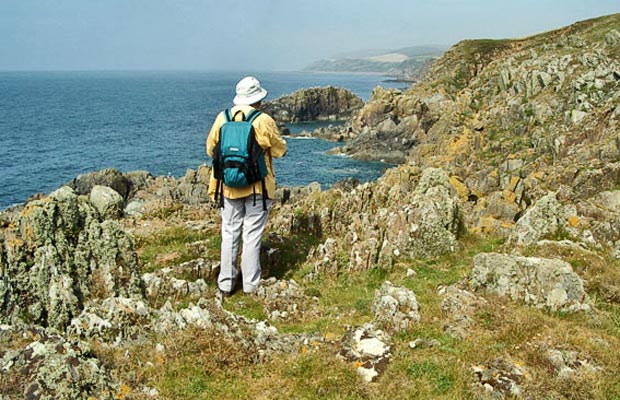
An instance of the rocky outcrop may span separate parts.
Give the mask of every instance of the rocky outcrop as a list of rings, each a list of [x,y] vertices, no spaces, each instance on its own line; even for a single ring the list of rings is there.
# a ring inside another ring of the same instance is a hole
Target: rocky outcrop
[[[12,226],[6,230],[1,244],[4,254],[0,271],[0,321],[8,324],[21,320],[64,331],[72,319],[80,313],[90,299],[123,296],[142,295],[138,274],[138,261],[132,241],[117,222],[110,220],[104,221],[95,207],[68,187],[63,187],[46,198],[29,203],[17,217]]]
[[[568,263],[558,259],[547,259],[532,257],[515,256],[493,253],[484,253],[474,256],[474,265],[472,271],[471,284],[473,288],[484,288],[516,301],[520,301],[538,308],[545,308],[551,311],[573,312],[590,309],[589,298],[584,289],[584,283]]]
[[[517,245],[531,245],[544,238],[559,237],[565,230],[568,225],[564,216],[564,211],[557,199],[555,193],[550,193],[542,198],[531,207],[527,211],[517,222],[515,227],[509,239]]]
[[[480,389],[479,397],[491,399],[516,398],[520,398],[523,393],[522,387],[525,382],[528,372],[521,363],[510,358],[505,358],[501,357],[494,360],[486,364],[470,366],[475,378],[474,388]]]
[[[391,282],[387,281],[383,283],[380,289],[376,290],[373,305],[374,324],[389,332],[395,332],[404,331],[410,328],[421,319],[419,308],[420,308],[415,295],[412,291],[405,288],[395,286]]]
[[[551,192],[555,192],[560,203],[587,201],[601,191],[616,190],[620,176],[620,144],[618,132],[620,69],[620,56],[614,46],[618,15],[611,15],[540,35],[516,40],[468,40],[457,44],[431,67],[425,79],[405,91],[377,88],[364,106],[351,120],[347,134],[352,140],[336,151],[358,158],[400,163],[415,163],[419,168],[440,167],[462,186],[466,224],[479,232],[508,236],[515,224],[531,205]],[[603,219],[616,218],[600,206],[596,212],[606,214],[606,218],[590,218],[594,210],[585,219],[575,213],[567,218],[578,217],[580,235],[586,230],[592,231]],[[600,230],[607,246],[615,247],[615,236],[607,225]]]
[[[407,160],[410,150],[424,138],[426,132],[439,118],[445,100],[439,93],[426,97],[408,97],[402,91],[377,87],[373,91],[369,100],[353,119],[347,136],[354,139],[337,150],[342,153],[357,159],[368,160],[379,160],[389,163],[402,163]]]
[[[123,199],[121,195],[113,189],[107,186],[95,185],[90,192],[90,202],[97,210],[103,219],[117,219],[122,215],[123,205]]]
[[[151,210],[159,208],[166,204],[187,204],[192,205],[203,204],[211,202],[208,192],[211,170],[208,166],[202,165],[195,170],[191,169],[187,169],[186,174],[180,178],[165,176],[153,177],[149,175],[144,175],[139,172],[131,172],[126,174],[135,189],[125,203],[125,214],[136,216],[140,216]]]
[[[411,166],[402,166],[397,169],[390,171],[376,182],[359,185],[349,192],[332,191],[324,197],[314,196],[295,206],[308,211],[293,216],[293,226],[298,220],[308,226],[308,221],[313,221],[328,238],[325,242],[309,255],[308,261],[314,264],[314,271],[308,276],[309,280],[322,272],[330,274],[344,268],[352,272],[366,271],[373,268],[391,269],[395,260],[402,256],[415,257],[433,256],[452,252],[456,249],[460,225],[459,203],[458,196],[447,175],[440,169],[430,168],[422,172]],[[274,221],[275,229],[290,230],[291,220]],[[337,256],[344,252],[349,255],[347,265],[342,265],[343,258]],[[325,203],[332,206],[326,208]]]
[[[449,317],[444,327],[445,332],[452,337],[458,339],[465,339],[468,335],[470,328],[474,323],[474,314],[482,307],[488,303],[484,298],[464,289],[459,288],[455,284],[447,287],[443,286],[438,289],[438,294],[444,298],[441,304],[441,309]]]
[[[363,106],[363,101],[347,89],[329,86],[322,88],[313,88],[303,89],[273,101],[265,103],[262,107],[262,110],[269,114],[279,123],[297,123],[307,121],[328,120],[332,121],[339,120],[344,120],[349,118]]]
[[[257,298],[261,299],[268,316],[269,320],[278,321],[296,321],[311,317],[316,317],[320,314],[317,309],[318,298],[306,295],[303,288],[294,280],[282,281],[275,278],[270,278],[266,280],[262,280],[260,285],[256,292]]]
[[[2,383],[0,383],[0,399],[49,399],[66,400],[94,398],[110,400],[119,398],[120,390],[120,385],[114,382],[110,372],[105,369],[97,358],[93,356],[90,346],[86,342],[69,340],[57,335],[48,335],[43,331],[36,332],[38,338],[31,341],[15,350],[7,351],[0,351],[0,360]],[[29,332],[16,329],[11,332],[0,332],[0,335],[9,335],[28,337]],[[0,329],[6,330],[5,325]]]
[[[201,165],[196,170],[188,169],[183,177],[160,176],[156,177],[145,171],[134,171],[123,173],[115,169],[106,169],[78,176],[64,185],[74,190],[76,194],[90,196],[90,201],[105,219],[116,219],[124,215],[128,216],[139,217],[154,209],[160,208],[165,204],[173,203],[194,205],[209,203],[208,188],[211,170],[206,165]]]
[[[124,174],[117,170],[112,168],[110,168],[94,172],[80,175],[64,185],[70,187],[79,195],[88,195],[96,185],[112,188],[126,200],[131,191],[136,189],[133,184]]]

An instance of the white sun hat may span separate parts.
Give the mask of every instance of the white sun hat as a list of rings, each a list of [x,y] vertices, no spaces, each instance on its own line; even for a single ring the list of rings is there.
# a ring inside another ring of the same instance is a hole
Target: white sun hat
[[[234,105],[251,105],[256,103],[260,101],[266,97],[268,92],[263,88],[261,87],[260,82],[254,76],[249,76],[242,79],[237,83],[236,88],[236,95],[233,100]]]

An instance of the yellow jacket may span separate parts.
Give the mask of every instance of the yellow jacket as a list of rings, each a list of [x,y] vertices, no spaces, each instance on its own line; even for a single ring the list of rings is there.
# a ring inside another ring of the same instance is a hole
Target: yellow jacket
[[[262,113],[252,122],[255,132],[255,136],[258,143],[265,151],[265,160],[268,172],[265,178],[265,184],[267,191],[267,197],[274,199],[276,182],[272,159],[272,157],[278,158],[283,156],[286,152],[286,141],[281,138],[279,131],[275,122],[269,115]],[[219,139],[220,129],[226,120],[223,112],[220,112],[216,118],[212,126],[206,141],[206,149],[207,153],[211,158],[213,155],[213,151]],[[231,188],[225,185],[223,187],[223,195],[227,198],[233,199],[246,197],[255,193],[259,194],[263,192],[261,182],[256,182],[255,185],[242,188]],[[242,111],[245,116],[254,108],[247,105],[235,106],[230,110],[233,117],[237,111]],[[214,178],[212,169],[209,189],[209,193],[212,198],[214,197],[217,180]],[[235,120],[241,120],[242,116],[238,115]]]

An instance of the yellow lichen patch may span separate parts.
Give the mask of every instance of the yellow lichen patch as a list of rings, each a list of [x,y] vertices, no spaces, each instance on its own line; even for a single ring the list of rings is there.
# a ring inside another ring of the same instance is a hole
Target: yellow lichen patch
[[[472,130],[465,126],[463,129],[463,133],[448,144],[445,155],[444,160],[449,161],[453,160],[463,155],[469,155],[471,150]]]
[[[131,388],[124,384],[122,384],[119,389],[119,391],[116,397],[119,399],[123,399],[131,392]]]
[[[26,205],[22,211],[21,212],[21,216],[23,217],[27,217],[32,214],[33,210],[37,207],[30,205]]]
[[[521,180],[522,179],[518,176],[512,176],[510,180],[510,181],[509,185],[507,189],[513,192],[515,192],[518,185]]]
[[[508,189],[505,189],[503,192],[503,196],[506,201],[510,203],[516,203],[516,194],[512,191]]]
[[[527,177],[539,180],[542,180],[544,177],[544,172],[540,171],[537,171],[532,173]]]
[[[333,332],[326,332],[324,335],[325,340],[328,341],[334,341],[339,340],[341,336]]]
[[[470,192],[468,188],[467,187],[458,176],[451,176],[449,179],[450,184],[454,187],[458,194],[461,199],[466,200],[467,200],[470,194]]]
[[[6,243],[8,248],[13,250],[16,249],[24,244],[24,241],[18,238],[14,237],[7,237],[6,239]]]
[[[479,231],[481,233],[492,233],[497,231],[497,228],[499,224],[498,220],[491,216],[484,216],[479,219],[478,225],[475,230]]]
[[[29,224],[27,224],[25,228],[25,237],[26,241],[31,242],[32,242],[35,236],[33,225]]]
[[[508,222],[504,221],[503,220],[500,224],[501,227],[508,229],[513,229],[515,227],[515,223]]]
[[[579,220],[577,216],[572,216],[568,218],[568,223],[571,227],[575,228],[579,226]]]

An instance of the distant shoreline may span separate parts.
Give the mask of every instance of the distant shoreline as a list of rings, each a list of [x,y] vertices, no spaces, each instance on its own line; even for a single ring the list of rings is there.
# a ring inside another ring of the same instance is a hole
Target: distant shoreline
[[[416,82],[415,80],[407,79],[392,74],[379,72],[373,72],[351,71],[333,71],[311,70],[301,70],[295,72],[306,73],[320,74],[347,75],[358,75],[362,76],[366,75],[375,76],[383,76],[387,78],[380,81],[382,82],[391,83],[404,83],[411,84]]]

